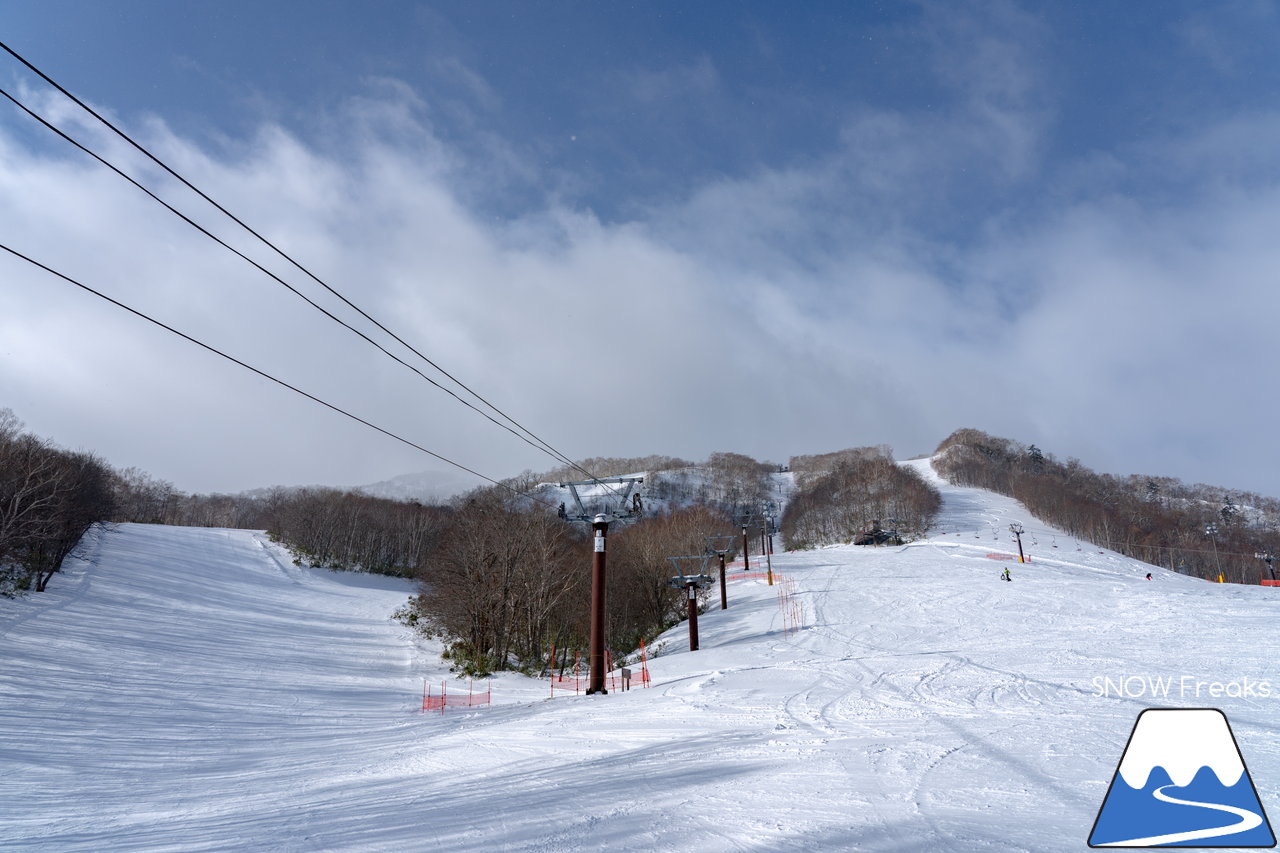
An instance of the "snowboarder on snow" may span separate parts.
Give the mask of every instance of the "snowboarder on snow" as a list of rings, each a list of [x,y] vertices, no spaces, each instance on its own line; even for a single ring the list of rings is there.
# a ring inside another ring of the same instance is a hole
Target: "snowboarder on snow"
[[[1003,571],[1002,580],[1006,581],[1011,582],[1011,577],[1010,570],[1007,568]]]
[[[1153,579],[1152,573],[1148,572],[1146,575],[1146,580],[1150,581],[1151,580]]]

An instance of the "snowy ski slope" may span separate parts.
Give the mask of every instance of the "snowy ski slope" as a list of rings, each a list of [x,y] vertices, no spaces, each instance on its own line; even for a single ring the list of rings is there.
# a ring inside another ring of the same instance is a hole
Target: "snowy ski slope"
[[[1057,535],[1008,498],[940,483],[946,507],[931,539],[900,548],[838,547],[774,556],[774,569],[794,583],[806,627],[786,636],[774,589],[751,579],[730,584],[730,610],[709,609],[700,619],[701,651],[689,654],[683,624],[665,638],[666,653],[650,662],[654,686],[601,697],[549,696],[545,683],[508,675],[495,679],[492,707],[420,715],[421,680],[446,677],[435,646],[416,640],[388,617],[411,590],[395,580],[298,569],[255,532],[125,525],[94,536],[44,595],[0,603],[0,850],[788,851],[1080,851],[1138,714],[1145,707],[1220,707],[1229,718],[1264,806],[1280,814],[1280,678],[1273,665],[1279,590],[1214,584],[1179,576]],[[1030,566],[986,556],[1017,553],[1007,524],[1023,522]],[[1168,696],[1150,696],[1153,678],[1168,687]]]

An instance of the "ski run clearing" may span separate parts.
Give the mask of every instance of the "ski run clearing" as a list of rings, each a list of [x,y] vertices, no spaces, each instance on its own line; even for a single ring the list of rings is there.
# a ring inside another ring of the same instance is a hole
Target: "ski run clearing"
[[[790,583],[803,627],[787,633],[776,590],[761,580],[731,580],[727,612],[714,589],[699,623],[702,650],[690,654],[683,623],[659,640],[650,688],[590,697],[550,691],[547,682],[506,673],[492,679],[492,706],[421,714],[422,684],[450,678],[438,651],[390,618],[412,589],[396,579],[299,569],[259,532],[124,525],[92,532],[45,593],[0,603],[0,850],[361,851],[1081,851],[1140,710],[1150,707],[1218,707],[1227,715],[1264,807],[1280,814],[1280,676],[1274,664],[1280,589],[1215,584],[1179,575],[1078,542],[1035,521],[1012,499],[939,482],[926,461],[912,463],[944,493],[944,509],[929,539],[898,548],[835,547],[774,556],[773,568]],[[1008,526],[1021,521],[1030,565],[989,557],[1018,553]]]

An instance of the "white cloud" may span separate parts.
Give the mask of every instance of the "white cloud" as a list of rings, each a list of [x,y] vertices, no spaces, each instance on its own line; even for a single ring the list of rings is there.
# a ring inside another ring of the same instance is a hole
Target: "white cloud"
[[[1026,51],[983,36],[975,61],[958,63],[975,95],[927,114],[851,108],[841,145],[826,156],[720,178],[622,225],[602,222],[588,212],[555,202],[513,220],[492,221],[468,204],[477,186],[539,169],[510,142],[469,150],[443,143],[416,93],[384,80],[326,125],[338,138],[304,141],[271,126],[244,143],[203,146],[152,123],[142,133],[194,180],[447,368],[573,456],[744,451],[767,459],[887,441],[904,456],[928,450],[961,425],[989,429],[1113,471],[1140,470],[1280,493],[1256,460],[1271,453],[1268,424],[1276,419],[1270,320],[1278,315],[1273,241],[1280,205],[1276,182],[1246,180],[1268,168],[1218,169],[1250,133],[1273,133],[1262,115],[1108,156],[1106,167],[1050,168],[1040,161],[1048,114]],[[113,312],[11,260],[0,258],[0,398],[37,430],[197,489],[233,489],[279,482],[363,483],[428,466],[414,454]],[[0,128],[0,231],[17,247],[432,449],[495,476],[553,464],[364,346],[89,162],[33,154]],[[1017,211],[967,211],[963,188],[988,181],[1019,189]],[[351,313],[270,253],[237,236],[238,245],[346,318]],[[1178,169],[1177,192],[1123,197],[1111,188],[1130,180],[1150,188],[1164,169]],[[962,240],[933,226],[973,215]],[[1069,203],[1026,200],[1049,187]],[[1027,31],[1016,15],[1007,32]]]

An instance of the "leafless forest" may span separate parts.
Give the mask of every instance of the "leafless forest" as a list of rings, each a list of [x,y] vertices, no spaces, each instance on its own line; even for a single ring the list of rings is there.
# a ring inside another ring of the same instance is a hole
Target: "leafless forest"
[[[1033,515],[1084,541],[1189,575],[1216,580],[1221,575],[1229,582],[1254,584],[1270,576],[1269,567],[1259,555],[1280,555],[1280,501],[1247,492],[1231,492],[1218,487],[1185,484],[1175,478],[1134,475],[1121,477],[1093,472],[1075,459],[1060,461],[1033,445],[1028,446],[971,429],[959,430],[941,442],[933,465],[952,482],[989,489],[1019,499]]]
[[[400,618],[442,638],[461,672],[544,668],[551,650],[586,646],[590,553],[587,525],[558,518],[559,481],[581,475],[576,469],[530,472],[435,505],[373,497],[359,491],[326,488],[272,489],[234,495],[190,495],[137,469],[115,470],[91,453],[65,450],[26,432],[13,412],[0,409],[0,595],[40,592],[94,523],[129,522],[262,529],[290,549],[299,565],[390,574],[417,580],[420,589]],[[724,536],[740,549],[743,515],[750,516],[749,550],[757,555],[763,506],[782,504],[780,530],[788,549],[854,541],[872,528],[891,529],[906,540],[926,533],[940,506],[939,494],[911,470],[897,465],[886,445],[792,457],[786,467],[734,453],[714,453],[702,464],[667,456],[588,459],[581,464],[596,476],[643,475],[645,508],[640,517],[612,525],[608,541],[608,633],[616,654],[625,654],[684,617],[684,594],[668,585],[675,569],[669,558],[704,554],[709,536]],[[963,428],[941,442],[934,465],[950,481],[994,490],[1022,501],[1032,514],[1078,538],[1191,575],[1254,584],[1270,572],[1258,555],[1280,551],[1280,500],[1158,477],[1097,474],[1073,459],[1062,462],[1034,447]]]

